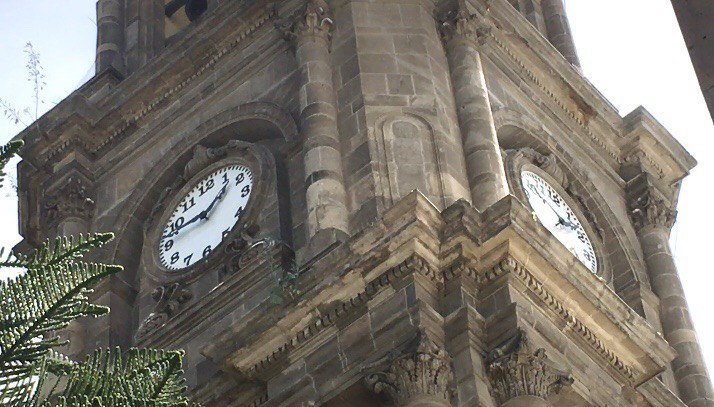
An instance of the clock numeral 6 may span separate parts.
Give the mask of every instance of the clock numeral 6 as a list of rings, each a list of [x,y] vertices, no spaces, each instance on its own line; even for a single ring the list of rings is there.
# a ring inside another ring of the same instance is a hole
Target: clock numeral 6
[[[180,256],[178,252],[176,252],[172,254],[171,258],[171,262],[172,266],[174,264],[179,260]]]
[[[210,245],[206,247],[203,252],[203,256],[204,258],[206,257],[210,254],[212,249]]]

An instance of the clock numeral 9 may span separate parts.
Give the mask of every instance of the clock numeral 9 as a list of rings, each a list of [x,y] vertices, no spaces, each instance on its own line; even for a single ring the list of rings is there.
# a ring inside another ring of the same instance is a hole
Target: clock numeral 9
[[[241,190],[241,197],[245,197],[249,195],[250,191],[250,185],[245,185]]]
[[[236,185],[239,185],[241,183],[245,180],[245,176],[244,173],[239,173],[236,178]]]
[[[174,244],[173,240],[167,240],[164,244],[164,251],[168,252],[173,246]]]
[[[179,259],[180,256],[178,252],[176,252],[172,254],[171,259],[171,263],[172,265],[176,263]]]
[[[211,253],[212,247],[209,245],[204,249],[203,254],[203,258],[205,258]]]

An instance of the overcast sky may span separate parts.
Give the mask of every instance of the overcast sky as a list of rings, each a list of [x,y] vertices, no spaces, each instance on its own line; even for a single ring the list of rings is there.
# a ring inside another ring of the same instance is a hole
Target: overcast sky
[[[714,126],[706,108],[669,0],[568,0],[567,9],[585,75],[619,110],[623,116],[640,105],[645,106],[695,157],[700,164],[685,181],[678,208],[679,215],[671,241],[691,310],[708,365],[714,367],[714,323],[710,314],[714,308],[712,264],[709,253],[714,252],[712,233],[714,224],[709,207],[713,205],[711,188],[714,177]],[[18,110],[33,106],[31,85],[26,79],[24,45],[30,41],[40,54],[47,84],[43,93],[41,111],[48,110],[88,79],[93,74],[95,38],[95,0],[24,0],[0,10],[0,99],[11,102]],[[11,247],[18,241],[15,197],[7,189],[0,192],[0,211],[1,215],[0,246]],[[20,124],[15,125],[0,117],[0,143],[8,140],[24,127]]]

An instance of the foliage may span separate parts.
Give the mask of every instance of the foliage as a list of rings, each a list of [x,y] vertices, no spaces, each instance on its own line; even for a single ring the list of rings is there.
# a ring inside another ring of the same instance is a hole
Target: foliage
[[[108,308],[92,303],[89,298],[91,287],[101,280],[121,271],[123,267],[84,261],[83,256],[92,249],[100,248],[113,238],[112,233],[98,233],[77,237],[61,237],[47,241],[28,255],[11,252],[4,256],[0,249],[0,267],[24,268],[25,273],[0,283],[0,404],[17,406],[188,406],[188,401],[183,394],[185,388],[181,366],[183,352],[143,349],[129,349],[123,357],[119,349],[96,351],[83,362],[74,362],[56,352],[54,348],[64,345],[57,333],[75,319],[82,317],[97,317],[108,313]],[[22,147],[22,142],[12,142],[0,148],[0,164],[4,165]]]
[[[0,98],[0,106],[3,110],[4,116],[15,124],[21,124],[27,127],[27,123],[23,118],[28,119],[33,121],[37,119],[39,114],[39,105],[44,102],[41,98],[41,94],[46,84],[42,66],[40,59],[40,55],[34,48],[30,41],[25,46],[23,51],[27,56],[27,62],[25,66],[28,74],[28,81],[32,83],[33,87],[34,115],[31,112],[31,108],[27,107],[21,112],[17,109],[8,101]]]

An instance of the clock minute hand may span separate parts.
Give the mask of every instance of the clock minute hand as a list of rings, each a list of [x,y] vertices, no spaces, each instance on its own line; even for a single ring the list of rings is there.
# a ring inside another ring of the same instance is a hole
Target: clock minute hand
[[[211,212],[214,207],[224,196],[228,186],[226,183],[210,204],[203,212],[205,212],[204,216],[208,219],[208,216]]]
[[[575,224],[567,220],[560,215],[558,210],[546,199],[545,198],[541,198],[551,209],[556,215],[559,219],[558,224],[571,228],[575,228]]]

